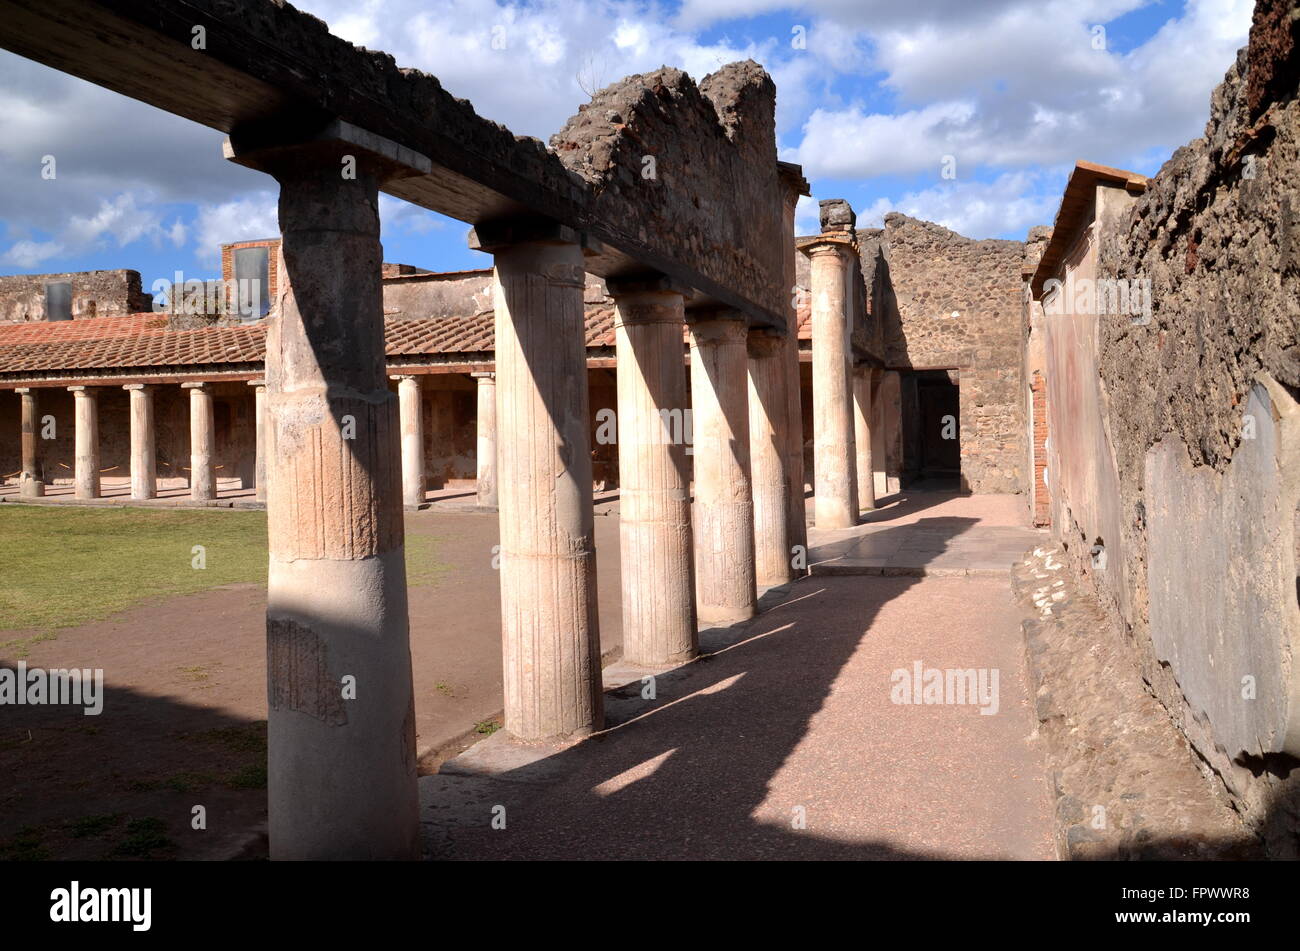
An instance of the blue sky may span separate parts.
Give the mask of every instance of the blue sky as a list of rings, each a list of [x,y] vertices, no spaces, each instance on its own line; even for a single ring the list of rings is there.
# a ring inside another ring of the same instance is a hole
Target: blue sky
[[[803,164],[816,198],[847,198],[868,226],[893,209],[936,221],[972,237],[1023,238],[1030,225],[1051,223],[1069,168],[1080,157],[1153,175],[1173,150],[1203,131],[1210,93],[1247,39],[1251,0],[682,0],[668,4],[634,0],[434,0],[305,0],[297,5],[324,19],[338,35],[436,75],[453,94],[470,99],[480,114],[545,141],[588,98],[583,90],[666,64],[683,68],[698,80],[727,61],[753,57],[777,80],[779,156]],[[274,183],[264,175],[222,161],[220,134],[0,51],[0,173],[11,186],[0,193],[0,273],[39,273],[125,267],[140,270],[147,290],[157,279],[217,277],[219,243],[276,233]],[[385,259],[440,270],[488,266],[490,258],[466,249],[466,225],[388,198],[381,202]],[[815,228],[815,202],[800,207],[799,231]],[[55,178],[40,176],[45,155],[55,157]],[[506,38],[506,50],[492,48],[493,30]]]

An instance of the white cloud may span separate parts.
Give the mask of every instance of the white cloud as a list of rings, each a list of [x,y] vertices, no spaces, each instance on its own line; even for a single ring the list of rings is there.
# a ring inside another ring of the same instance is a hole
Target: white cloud
[[[58,256],[64,253],[64,246],[56,241],[42,242],[37,242],[29,240],[20,240],[13,245],[5,252],[0,260],[24,270],[29,270],[33,269],[49,258]]]
[[[443,230],[447,227],[447,220],[428,210],[400,199],[381,194],[379,198],[379,211],[381,222],[381,236],[399,232],[417,235]]]
[[[105,237],[111,238],[119,248],[146,237],[158,238],[164,233],[159,212],[156,208],[137,206],[135,193],[124,192],[111,199],[102,200],[96,214],[89,216],[73,216],[64,231],[68,244],[77,248],[91,247]]]
[[[28,238],[20,238],[6,250],[0,260],[24,269],[34,268],[44,261],[64,255],[79,254],[107,246],[124,247],[148,238],[155,246],[168,239],[176,246],[183,244],[186,227],[178,218],[170,227],[164,227],[162,221],[164,210],[149,193],[122,192],[99,202],[97,210],[91,215],[73,215],[58,229],[54,240],[38,241]]]
[[[238,241],[277,237],[279,233],[277,196],[271,191],[255,192],[220,204],[200,204],[193,228],[198,259],[206,264],[214,264],[220,261],[220,245]]]
[[[815,188],[851,195],[840,182],[938,172],[943,155],[955,156],[960,181],[886,197],[878,207],[916,209],[965,233],[1003,233],[1047,201],[1041,169],[1088,157],[1114,165],[1175,147],[1201,132],[1210,92],[1245,39],[1251,0],[1188,0],[1168,3],[1172,18],[1142,46],[1129,52],[1092,49],[1090,28],[1157,0],[684,0],[676,10],[665,0],[304,0],[297,3],[349,41],[392,52],[399,65],[424,69],[487,117],[546,140],[588,98],[584,90],[665,65],[681,66],[698,80],[727,62],[752,56],[775,78],[782,157],[802,163]],[[204,262],[215,262],[220,242],[276,234],[274,186],[267,177],[224,161],[220,155],[220,134],[1,51],[0,110],[6,126],[0,145],[0,214],[10,242],[4,262],[30,268],[91,245],[124,246],[144,239],[195,248]],[[436,228],[436,218],[386,199],[380,209],[385,231],[421,234]],[[805,201],[799,206],[800,231],[816,229],[816,204]],[[50,153],[58,160],[58,180],[40,180],[40,159]],[[966,179],[980,166],[998,177],[986,185]],[[807,49],[791,46],[793,26],[806,28]],[[1059,192],[1037,220],[1048,221]]]
[[[899,199],[880,198],[858,213],[858,227],[881,227],[885,215],[894,211],[937,223],[964,236],[983,237],[1007,232],[1022,233],[1033,225],[1051,221],[1060,199],[1059,189],[1065,181],[1066,169],[1058,169],[1055,174],[1021,172],[1007,173],[990,182],[955,182],[905,194]]]
[[[885,72],[885,84],[907,108],[899,112],[869,111],[860,105],[813,111],[805,123],[802,143],[783,155],[804,165],[809,177],[865,178],[885,174],[913,174],[937,168],[942,155],[950,155],[967,168],[979,166],[1026,167],[1090,158],[1112,164],[1128,164],[1155,147],[1171,149],[1198,135],[1206,118],[1209,95],[1247,37],[1251,7],[1249,0],[1188,0],[1184,17],[1169,21],[1140,48],[1126,54],[1093,48],[1091,26],[1141,3],[1137,0],[1082,4],[1074,0],[1008,5],[998,14],[954,25],[921,19],[872,34],[876,66]]]

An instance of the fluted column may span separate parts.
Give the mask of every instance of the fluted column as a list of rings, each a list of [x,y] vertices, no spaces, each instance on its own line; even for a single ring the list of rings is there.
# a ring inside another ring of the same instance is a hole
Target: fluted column
[[[19,388],[15,391],[21,396],[21,453],[20,496],[31,498],[44,497],[45,491],[40,465],[40,423],[38,397],[36,391],[30,388]]]
[[[78,499],[94,499],[101,497],[100,456],[98,426],[98,395],[96,390],[83,386],[70,386],[68,390],[74,393],[74,456],[74,497]]]
[[[589,422],[583,298],[584,274],[579,234],[547,222],[522,222],[477,229],[471,243],[495,255],[494,280],[497,404],[502,425],[498,438],[501,607],[506,729],[524,741],[587,733],[603,725]]]
[[[129,393],[131,498],[135,500],[149,500],[157,497],[156,466],[156,443],[154,401],[154,387],[144,384],[128,384],[123,387]]]
[[[406,508],[417,508],[425,503],[426,480],[423,425],[421,398],[421,379],[412,375],[397,376],[401,438],[403,501]]]
[[[617,355],[618,444],[624,659],[636,664],[663,666],[687,660],[697,653],[697,642],[689,478],[685,439],[688,430],[687,385],[685,366],[683,294],[663,278],[609,283],[615,303],[615,328]]]
[[[824,236],[803,250],[811,256],[811,301],[814,434],[815,524],[822,529],[846,528],[857,524],[858,519],[854,440],[851,372],[850,305],[847,297],[849,264],[851,259],[850,240]]]
[[[255,380],[248,383],[254,390],[255,465],[254,469],[255,491],[255,500],[265,503],[266,497],[267,462],[268,454],[267,440],[268,432],[266,410],[266,385],[264,380]]]
[[[809,185],[798,166],[778,161],[778,172],[783,187],[782,224],[782,257],[784,264],[784,286],[787,297],[786,317],[787,333],[782,339],[782,360],[784,365],[787,412],[783,432],[785,459],[785,478],[788,492],[787,523],[792,574],[799,574],[794,567],[794,548],[798,546],[806,551],[807,539],[801,370],[796,299],[797,271],[795,231],[796,214],[799,198],[810,194]],[[806,557],[799,562],[806,565]]]
[[[269,816],[272,859],[413,859],[419,856],[418,799],[397,408],[386,375],[378,207],[378,179],[388,169],[357,145],[326,142],[248,155],[227,143],[245,165],[261,162],[280,182],[279,219],[282,236],[279,306],[267,322],[267,506],[270,547],[267,605]],[[340,175],[340,149],[355,160],[355,179]],[[373,136],[364,145],[403,153]]]
[[[491,372],[477,372],[470,374],[476,381],[476,501],[479,506],[485,508],[496,508],[498,504],[497,471],[497,439],[496,384],[495,374]]]
[[[748,619],[756,613],[756,596],[753,501],[751,495],[748,407],[747,328],[742,314],[730,311],[715,311],[696,317],[690,325],[691,383],[693,414],[695,499],[694,524],[696,553],[697,609],[701,623],[724,624]]]
[[[214,456],[215,429],[212,393],[208,384],[201,382],[182,383],[182,388],[189,391],[190,403],[190,426],[191,498],[196,501],[210,501],[216,497],[215,485]]]
[[[753,510],[756,582],[763,587],[785,584],[793,578],[789,531],[789,488],[786,476],[785,427],[788,411],[786,388],[785,342],[782,336],[756,329],[748,334],[748,392],[750,457]]]
[[[871,398],[873,369],[865,366],[854,369],[853,380],[856,463],[856,481],[858,497],[858,507],[860,511],[870,511],[876,508],[872,448],[872,413]]]

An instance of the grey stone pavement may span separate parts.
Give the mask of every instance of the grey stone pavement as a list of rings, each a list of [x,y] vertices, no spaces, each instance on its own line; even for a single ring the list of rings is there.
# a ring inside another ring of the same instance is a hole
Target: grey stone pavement
[[[1011,598],[1009,569],[1040,536],[1020,525],[1022,499],[920,493],[891,501],[858,529],[812,539],[818,565],[844,558],[883,561],[846,569],[899,569],[895,575],[808,576],[764,595],[762,614],[747,623],[701,632],[701,658],[671,670],[648,670],[617,662],[605,669],[606,729],[582,741],[526,745],[499,731],[420,779],[425,856],[432,859],[1050,859],[1055,857],[1048,787],[1026,683],[1019,611]],[[899,703],[896,674],[921,669],[981,669],[998,674],[997,703]],[[878,554],[859,554],[864,541]]]
[[[884,499],[876,511],[865,514],[857,527],[843,530],[809,530],[809,567],[813,575],[953,576],[990,574],[1007,575],[1012,564],[1048,536],[1027,526],[1023,497],[1002,495],[963,496],[955,492],[913,492]]]

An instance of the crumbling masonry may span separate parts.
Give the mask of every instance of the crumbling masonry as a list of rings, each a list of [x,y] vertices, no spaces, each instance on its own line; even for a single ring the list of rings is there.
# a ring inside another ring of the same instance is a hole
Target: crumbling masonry
[[[468,473],[480,506],[499,510],[506,729],[524,741],[579,738],[603,727],[591,487],[620,486],[625,656],[642,667],[670,667],[697,655],[699,627],[752,618],[763,588],[790,582],[806,565],[806,491],[818,529],[847,529],[910,482],[950,481],[973,493],[1023,493],[1026,520],[1051,529],[1067,561],[1131,638],[1146,684],[1275,854],[1295,855],[1300,815],[1292,772],[1300,752],[1297,574],[1300,432],[1296,229],[1300,159],[1300,5],[1260,1],[1249,45],[1214,96],[1205,136],[1179,151],[1154,178],[1080,161],[1052,229],[1034,228],[1026,241],[976,241],[899,214],[861,230],[847,201],[822,201],[819,233],[794,239],[794,204],[810,190],[798,167],[776,161],[773,81],[753,62],[730,64],[698,83],[668,67],[602,89],[545,147],[483,120],[429,77],[333,37],[322,23],[280,2],[43,2],[19,2],[0,23],[0,46],[225,132],[225,156],[278,182],[281,239],[264,240],[269,313],[151,316],[134,271],[0,278],[0,390],[0,458],[12,457],[19,499],[37,500],[58,480],[90,504],[102,495],[105,472],[129,477],[132,500],[149,503],[168,480],[184,482],[195,504],[215,504],[232,477],[266,501],[271,539],[267,616],[270,837],[273,858],[415,858],[419,850],[402,508],[423,506],[429,483]],[[492,270],[433,275],[382,261],[377,210],[380,191],[466,221]],[[617,407],[617,450],[593,441],[594,417],[607,401]],[[208,50],[189,46],[195,17],[208,31]],[[72,421],[43,439],[44,417]],[[229,279],[237,246],[222,254]]]

